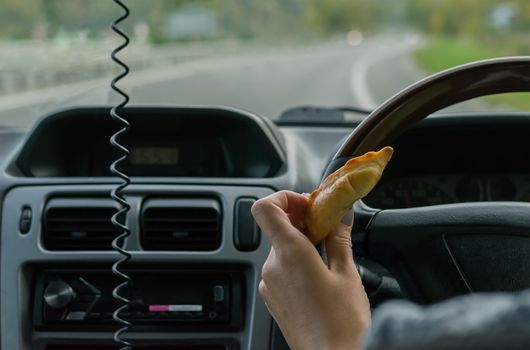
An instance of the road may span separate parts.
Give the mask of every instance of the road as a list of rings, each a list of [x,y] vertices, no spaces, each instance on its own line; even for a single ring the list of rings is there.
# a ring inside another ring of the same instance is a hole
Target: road
[[[133,73],[120,84],[131,94],[131,104],[138,105],[225,105],[244,109],[276,119],[284,109],[299,105],[375,107],[395,93],[425,75],[415,67],[410,55],[415,45],[412,41],[406,42],[387,39],[371,39],[353,47],[341,42],[304,48],[269,50],[206,58],[195,61]],[[1,125],[30,126],[39,115],[70,106],[91,105],[105,105],[118,101],[117,96],[108,89],[108,78],[0,97],[0,121]]]

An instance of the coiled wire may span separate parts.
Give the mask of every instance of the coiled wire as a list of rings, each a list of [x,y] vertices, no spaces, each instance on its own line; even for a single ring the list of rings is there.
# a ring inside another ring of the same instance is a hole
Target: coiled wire
[[[113,313],[113,320],[122,327],[117,330],[114,334],[114,341],[122,346],[120,350],[132,350],[131,343],[122,338],[122,334],[130,329],[132,323],[120,317],[120,313],[129,307],[132,301],[119,294],[121,290],[128,285],[131,280],[130,276],[120,271],[120,266],[131,259],[131,254],[125,250],[126,238],[130,235],[131,231],[126,223],[126,215],[130,209],[130,206],[123,194],[124,190],[130,183],[130,178],[124,173],[118,170],[118,165],[127,159],[129,154],[129,150],[118,142],[118,138],[129,131],[130,126],[129,122],[120,115],[124,107],[129,101],[129,96],[123,91],[117,87],[117,83],[129,73],[129,67],[116,56],[119,52],[129,45],[129,37],[118,28],[118,24],[123,21],[128,17],[130,12],[127,6],[120,0],[113,1],[122,8],[124,13],[112,23],[112,30],[124,39],[123,43],[114,49],[111,54],[111,59],[123,68],[122,73],[118,74],[111,82],[110,87],[124,98],[122,102],[112,107],[110,114],[111,118],[124,126],[110,137],[110,144],[122,154],[119,158],[114,161],[110,166],[111,173],[123,180],[111,192],[110,196],[118,204],[119,208],[111,219],[112,224],[121,232],[112,242],[112,246],[113,250],[118,252],[121,256],[112,266],[112,272],[123,281],[114,288],[112,294],[115,299],[122,303]]]

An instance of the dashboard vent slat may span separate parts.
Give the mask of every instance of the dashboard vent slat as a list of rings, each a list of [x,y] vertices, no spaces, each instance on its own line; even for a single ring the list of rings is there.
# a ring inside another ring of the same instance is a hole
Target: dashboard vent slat
[[[205,251],[214,250],[219,247],[221,239],[221,209],[219,203],[213,199],[151,199],[146,201],[142,211],[141,222],[141,239],[142,247],[147,250]]]
[[[111,247],[111,242],[119,233],[110,222],[110,218],[117,210],[112,201],[106,199],[90,198],[53,198],[46,205],[43,217],[43,243],[46,248],[50,250],[109,250]]]
[[[177,222],[178,223],[182,222],[203,223],[201,222],[217,223],[217,218],[194,218],[184,217],[180,217],[178,218],[146,218],[144,222],[148,223],[152,222],[157,224],[160,223],[173,223]]]
[[[102,223],[106,223],[110,220],[109,219],[97,218],[92,219],[82,218],[73,218],[67,217],[53,218],[47,217],[47,222],[51,224],[52,223],[95,223],[97,222]],[[104,216],[105,216],[109,213],[105,213]]]

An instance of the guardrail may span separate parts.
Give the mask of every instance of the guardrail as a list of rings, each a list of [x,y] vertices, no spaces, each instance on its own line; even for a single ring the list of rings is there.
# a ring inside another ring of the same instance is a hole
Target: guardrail
[[[110,61],[110,53],[113,46],[113,40],[100,40],[101,41],[78,42],[32,41],[22,41],[0,42],[0,51],[3,57],[0,63],[0,95],[8,94],[55,86],[115,75],[117,67]],[[144,44],[134,43],[122,54],[130,67],[136,71],[159,66],[184,62],[206,57],[211,55],[234,50],[239,44],[224,41],[206,45],[164,45],[156,46],[145,43]]]
[[[0,41],[0,51],[2,55],[0,62],[0,95],[10,94],[80,82],[105,77],[112,78],[120,68],[113,64],[110,58],[110,52],[117,43],[111,38],[98,40],[40,41],[34,40]],[[288,50],[313,49],[320,47],[326,49],[334,45],[339,45],[343,42],[338,39],[323,41],[301,41],[271,42],[261,41],[249,42],[236,39],[211,41],[191,43],[177,43],[161,45],[154,45],[132,41],[130,46],[120,55],[134,71],[177,64],[210,57],[218,57],[252,53]]]

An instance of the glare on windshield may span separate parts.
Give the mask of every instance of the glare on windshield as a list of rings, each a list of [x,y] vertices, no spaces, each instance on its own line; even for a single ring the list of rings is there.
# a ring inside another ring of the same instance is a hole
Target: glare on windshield
[[[493,57],[530,54],[530,1],[458,0],[213,0],[128,0],[132,15],[122,24],[132,41],[120,56],[133,70],[121,85],[130,93],[132,105],[222,105],[245,109],[275,119],[285,110],[297,106],[345,107],[350,106],[372,109],[403,88],[429,74],[463,63]],[[120,69],[110,59],[110,52],[122,40],[110,30],[110,23],[121,14],[121,9],[109,0],[8,0],[0,8],[0,125],[30,126],[41,114],[73,106],[109,105],[118,99],[108,87],[110,80]],[[488,97],[453,107],[453,111],[529,110],[530,98],[524,94],[508,94]]]

